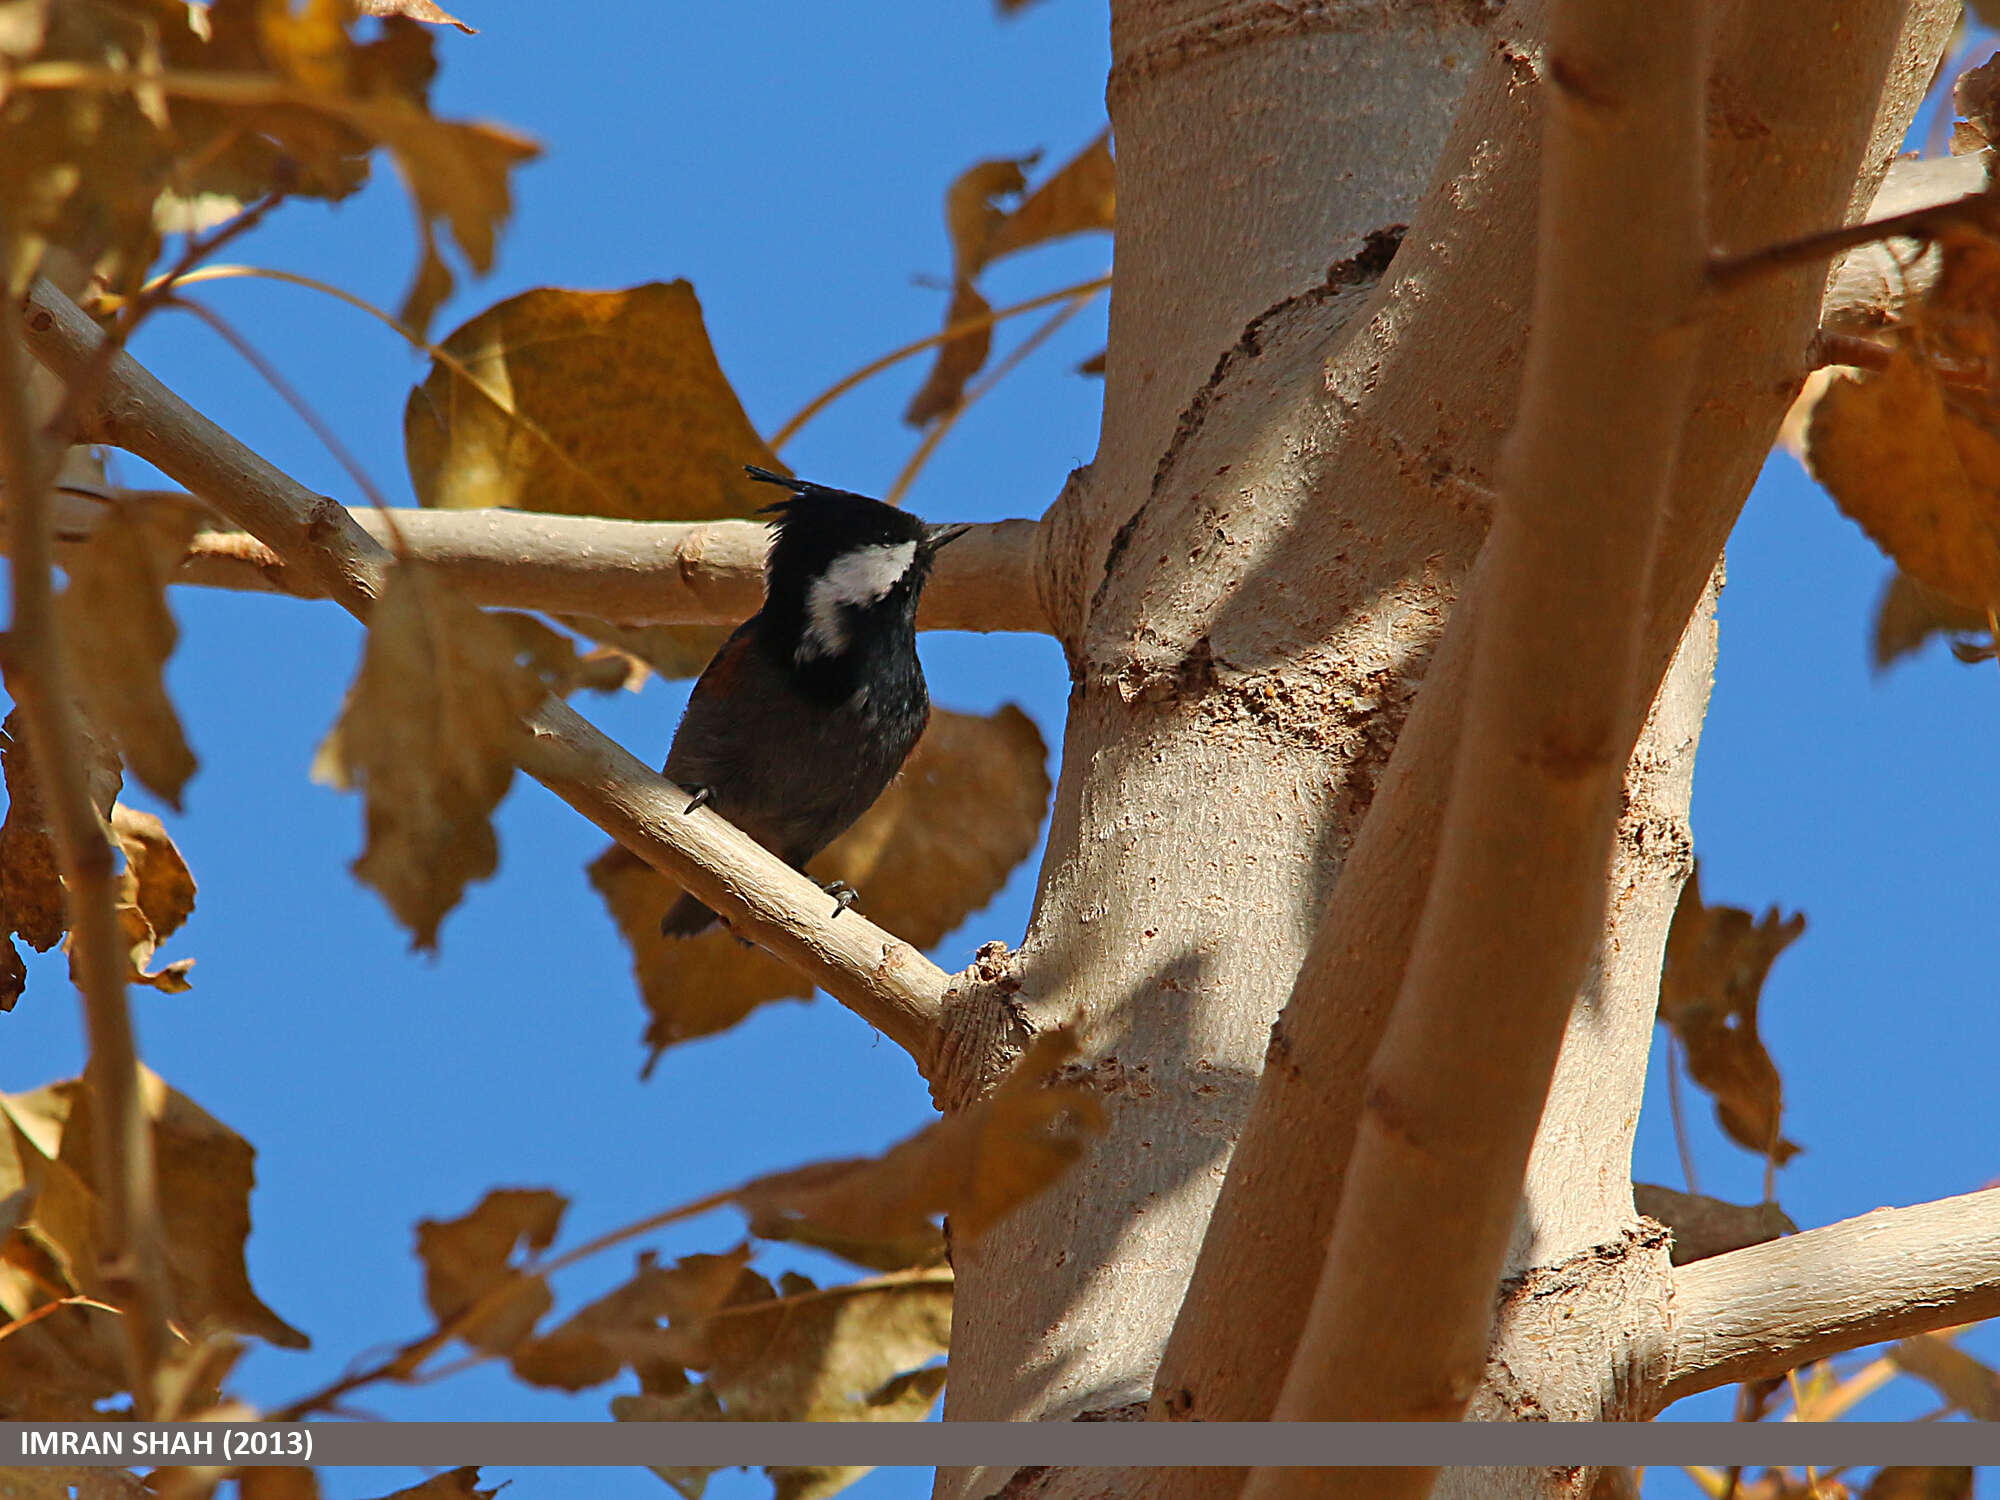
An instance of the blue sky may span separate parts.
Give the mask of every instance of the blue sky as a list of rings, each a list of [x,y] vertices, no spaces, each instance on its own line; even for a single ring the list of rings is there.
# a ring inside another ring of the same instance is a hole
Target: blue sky
[[[273,1405],[333,1377],[356,1355],[425,1328],[412,1224],[464,1212],[491,1185],[548,1185],[571,1195],[570,1241],[767,1169],[882,1148],[931,1118],[923,1086],[903,1054],[831,1002],[768,1007],[732,1033],[675,1050],[640,1083],[642,1018],[621,945],[580,871],[603,837],[525,779],[500,811],[503,870],[446,921],[438,959],[415,958],[383,907],[345,872],[359,845],[359,805],[305,778],[358,657],[359,628],[331,606],[186,590],[173,600],[184,636],[170,682],[203,767],[172,830],[201,882],[200,909],[163,956],[199,959],[188,995],[133,994],[144,1056],[261,1151],[250,1266],[264,1298],[316,1340],[308,1355],[258,1349],[239,1372],[245,1395]],[[742,7],[612,3],[563,12],[465,0],[480,37],[442,33],[438,112],[500,120],[537,137],[548,154],[524,170],[497,271],[446,306],[439,331],[523,288],[692,279],[724,367],[765,432],[854,365],[938,326],[950,262],[940,211],[945,185],[973,160],[1041,148],[1060,161],[1101,129],[1107,44],[1101,4],[1050,0],[1003,24],[979,0]],[[1992,855],[2000,672],[1962,667],[1938,647],[1879,680],[1867,670],[1865,634],[1886,564],[1786,457],[1774,459],[1731,545],[1718,682],[1700,759],[1694,823],[1709,899],[1806,911],[1808,934],[1778,962],[1764,999],[1765,1032],[1788,1085],[1787,1132],[1808,1149],[1780,1175],[1779,1199],[1802,1226],[1976,1188],[2000,1175],[1993,1082],[2000,1025],[1990,941],[2000,876]],[[1101,305],[1079,318],[958,426],[908,497],[930,519],[1036,515],[1094,448],[1099,385],[1071,373],[1104,339]],[[281,366],[393,497],[406,500],[400,411],[422,362],[369,319],[296,288],[236,281],[199,292]],[[412,265],[407,205],[388,174],[347,206],[291,205],[229,256],[313,274],[393,307]],[[137,353],[189,399],[309,485],[349,498],[352,484],[273,394],[201,325],[168,313],[141,335]],[[930,634],[923,648],[936,701],[981,712],[1016,701],[1059,743],[1066,684],[1059,651],[1046,639]],[[880,493],[916,441],[897,419],[921,364],[875,382],[812,427],[783,456],[804,475]],[[38,961],[20,1009],[0,1021],[0,1087],[21,1088],[76,1072],[82,1057],[77,1013],[56,964]],[[606,1395],[529,1393],[486,1368],[432,1388],[367,1392],[360,1407],[403,1419],[599,1417]],[[657,685],[577,706],[648,761],[665,751],[681,692]],[[1101,273],[1110,245],[1098,236],[1019,257],[988,274],[996,303]],[[936,955],[955,969],[987,938],[1019,939],[1032,893],[1033,862]],[[1722,1140],[1698,1102],[1695,1125],[1704,1190],[1753,1200],[1762,1163]],[[510,1494],[663,1495],[651,1475],[522,1472]],[[1682,1184],[1655,1069],[1637,1149],[1640,1179]],[[732,1245],[740,1225],[723,1213],[653,1240],[668,1256]],[[868,1500],[923,1494],[927,1475],[883,1470],[851,1493]],[[580,1299],[630,1269],[615,1255],[560,1288]],[[330,1475],[336,1495],[378,1493],[409,1475]],[[1887,1393],[1865,1414],[1910,1417],[1930,1403],[1910,1391]],[[724,1477],[723,1500],[761,1493],[761,1483]],[[1685,1414],[1727,1416],[1727,1392]],[[1986,1328],[1973,1344],[2000,1360],[2000,1337]]]

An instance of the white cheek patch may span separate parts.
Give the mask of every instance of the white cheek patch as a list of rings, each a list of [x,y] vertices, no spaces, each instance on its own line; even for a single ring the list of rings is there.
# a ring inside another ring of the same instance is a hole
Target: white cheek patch
[[[860,547],[838,558],[808,589],[806,627],[795,656],[800,661],[841,654],[850,644],[842,615],[843,609],[870,605],[883,597],[904,577],[916,559],[916,541]]]

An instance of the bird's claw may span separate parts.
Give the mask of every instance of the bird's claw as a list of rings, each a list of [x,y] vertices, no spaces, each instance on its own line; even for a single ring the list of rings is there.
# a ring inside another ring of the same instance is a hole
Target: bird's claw
[[[690,788],[684,788],[692,793],[691,798],[684,810],[684,815],[690,815],[697,809],[709,803],[713,795],[711,787],[704,785]]]
[[[832,916],[837,918],[842,912],[856,904],[860,894],[844,880],[837,880],[822,884],[823,892],[835,898],[836,904]]]

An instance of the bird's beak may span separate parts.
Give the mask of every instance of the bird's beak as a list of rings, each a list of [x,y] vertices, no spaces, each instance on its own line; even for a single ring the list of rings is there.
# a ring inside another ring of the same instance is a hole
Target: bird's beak
[[[948,523],[930,526],[925,539],[926,549],[933,554],[946,545],[971,529],[971,523]]]

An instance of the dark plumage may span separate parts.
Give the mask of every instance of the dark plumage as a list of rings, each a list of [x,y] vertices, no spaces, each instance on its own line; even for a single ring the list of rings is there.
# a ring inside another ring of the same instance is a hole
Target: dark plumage
[[[764,608],[737,628],[698,678],[666,760],[664,774],[796,868],[801,868],[869,808],[895,776],[928,722],[929,700],[915,647],[917,601],[937,550],[966,528],[959,525],[933,526],[882,501],[750,468],[753,477],[790,488],[794,496],[771,507],[778,525],[767,560]],[[693,936],[718,920],[712,910],[686,894],[662,918],[667,936]]]

